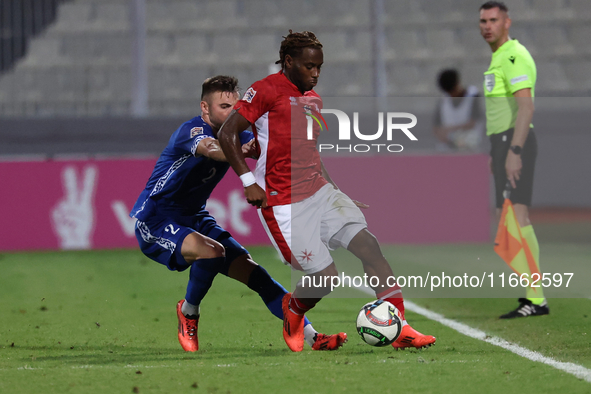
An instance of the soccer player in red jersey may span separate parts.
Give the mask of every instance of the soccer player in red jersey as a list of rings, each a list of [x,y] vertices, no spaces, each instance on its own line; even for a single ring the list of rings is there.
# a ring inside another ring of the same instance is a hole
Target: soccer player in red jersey
[[[325,278],[339,275],[329,251],[343,246],[360,259],[367,276],[378,276],[380,285],[374,288],[377,298],[391,302],[404,314],[404,304],[399,286],[384,287],[393,273],[382,253],[377,239],[368,231],[365,219],[359,208],[363,204],[353,201],[334,185],[323,166],[316,146],[319,130],[314,128],[313,137],[308,139],[305,113],[319,112],[322,105],[321,98],[313,89],[317,84],[323,62],[322,45],[312,32],[295,33],[291,31],[281,43],[280,56],[281,71],[256,82],[249,88],[219,132],[220,145],[229,163],[242,180],[247,201],[260,209],[259,215],[270,238],[287,264],[311,277],[313,284]],[[283,336],[291,351],[302,351],[304,339],[303,316],[331,291],[330,287],[306,288],[300,280],[293,293],[285,294],[283,301],[284,323]],[[428,347],[436,341],[435,337],[419,333],[404,321],[401,336],[392,344],[396,349]],[[241,154],[239,133],[252,125],[260,155],[253,175]]]

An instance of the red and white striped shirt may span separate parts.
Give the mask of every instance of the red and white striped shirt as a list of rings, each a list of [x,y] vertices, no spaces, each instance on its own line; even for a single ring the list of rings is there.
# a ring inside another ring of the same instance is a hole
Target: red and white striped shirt
[[[302,94],[296,86],[280,71],[254,83],[246,92],[243,98],[235,105],[235,109],[252,124],[260,155],[254,173],[257,183],[266,191],[267,203],[271,206],[295,203],[311,196],[328,182],[322,176],[320,156],[316,146],[320,128],[314,125],[311,140],[307,134],[308,120],[305,112],[319,113],[323,103],[320,96],[312,90]]]

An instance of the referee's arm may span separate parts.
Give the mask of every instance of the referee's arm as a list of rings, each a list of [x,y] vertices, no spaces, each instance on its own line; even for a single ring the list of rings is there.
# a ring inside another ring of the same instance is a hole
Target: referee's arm
[[[518,146],[523,147],[527,137],[535,109],[530,88],[526,88],[515,92],[514,94],[518,107],[516,120],[513,137],[511,142],[511,146]],[[509,180],[513,188],[516,188],[516,181],[519,180],[522,166],[521,156],[516,154],[509,150],[505,166],[508,180]]]

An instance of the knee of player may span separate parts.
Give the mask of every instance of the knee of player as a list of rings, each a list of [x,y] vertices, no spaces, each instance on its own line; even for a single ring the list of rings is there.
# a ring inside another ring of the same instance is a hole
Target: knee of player
[[[366,229],[364,229],[356,235],[350,244],[349,248],[352,252],[361,257],[381,257],[382,255],[381,249],[378,241],[376,237]]]
[[[223,245],[216,241],[212,241],[208,243],[207,248],[205,252],[206,256],[203,256],[203,258],[220,258],[225,257],[225,249]]]

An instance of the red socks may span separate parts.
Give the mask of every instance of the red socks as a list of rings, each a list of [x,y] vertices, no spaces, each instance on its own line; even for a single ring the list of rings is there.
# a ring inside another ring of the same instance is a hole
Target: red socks
[[[388,289],[379,293],[376,293],[376,297],[381,300],[383,300],[392,303],[402,314],[404,319],[405,310],[404,305],[404,300],[402,296],[402,292],[399,286],[396,284],[395,286]]]

